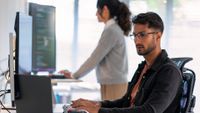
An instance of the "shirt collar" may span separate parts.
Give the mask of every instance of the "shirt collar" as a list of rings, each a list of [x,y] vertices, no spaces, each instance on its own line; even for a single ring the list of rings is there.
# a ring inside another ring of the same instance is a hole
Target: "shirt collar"
[[[151,67],[151,69],[155,70],[156,71],[161,65],[165,63],[166,59],[168,59],[169,58],[167,52],[164,50],[162,50],[160,54],[159,56],[158,54],[158,56],[155,60]]]
[[[150,69],[156,71],[166,60],[167,58],[168,60],[168,55],[166,51],[165,52],[164,48],[155,60],[153,64],[151,65]],[[142,61],[139,65],[139,68],[142,69],[143,69],[143,68],[146,63],[146,61]]]
[[[105,25],[104,29],[108,28],[110,25],[111,27],[111,25],[116,23],[116,22],[113,18],[109,20],[108,20]]]

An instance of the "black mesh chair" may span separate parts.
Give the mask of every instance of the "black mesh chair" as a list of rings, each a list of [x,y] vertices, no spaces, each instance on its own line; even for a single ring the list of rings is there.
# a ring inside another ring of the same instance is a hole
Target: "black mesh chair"
[[[182,73],[183,78],[182,85],[182,95],[180,101],[180,112],[178,113],[194,113],[193,110],[193,109],[195,106],[196,97],[193,95],[193,91],[195,83],[195,75],[194,71],[183,66],[187,63],[193,59],[189,57],[181,57],[179,58],[172,58],[172,61],[178,66]]]

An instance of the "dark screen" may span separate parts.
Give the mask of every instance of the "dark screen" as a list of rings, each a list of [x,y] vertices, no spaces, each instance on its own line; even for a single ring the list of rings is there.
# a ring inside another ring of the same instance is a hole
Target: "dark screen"
[[[52,73],[57,69],[55,69],[56,65],[56,49],[55,30],[55,7],[46,5],[41,5],[33,3],[29,3],[29,15],[31,15],[33,19],[33,32],[32,37],[33,35],[33,40],[32,45],[33,43],[32,54],[32,72],[36,72],[44,71]]]
[[[17,91],[19,92],[19,96],[20,97],[16,98],[16,112],[19,113],[53,113],[52,104],[52,96],[51,81],[49,77],[41,76],[28,76],[22,75],[24,76],[18,75],[17,74],[16,79],[18,87]]]

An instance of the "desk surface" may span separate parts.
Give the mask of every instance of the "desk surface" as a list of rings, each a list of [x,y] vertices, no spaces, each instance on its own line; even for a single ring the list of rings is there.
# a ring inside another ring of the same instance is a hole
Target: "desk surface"
[[[82,80],[72,79],[51,79],[51,83],[54,85],[56,85],[58,83],[64,83],[77,82],[82,82]]]
[[[64,104],[56,104],[54,105],[53,106],[53,113],[63,113],[63,108],[62,108]],[[6,110],[2,109],[1,111],[0,109],[0,113],[8,113]],[[8,110],[12,113],[16,113],[16,110]]]

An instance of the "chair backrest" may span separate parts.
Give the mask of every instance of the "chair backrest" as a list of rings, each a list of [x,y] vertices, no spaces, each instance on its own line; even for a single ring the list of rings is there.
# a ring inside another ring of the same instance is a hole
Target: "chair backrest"
[[[189,57],[180,57],[178,58],[172,58],[172,61],[178,66],[182,73],[183,78],[182,85],[182,95],[180,101],[180,112],[178,113],[194,113],[193,111],[194,105],[195,107],[195,102],[196,98],[193,94],[193,91],[195,83],[195,75],[194,71],[183,66],[187,63],[193,59]]]

